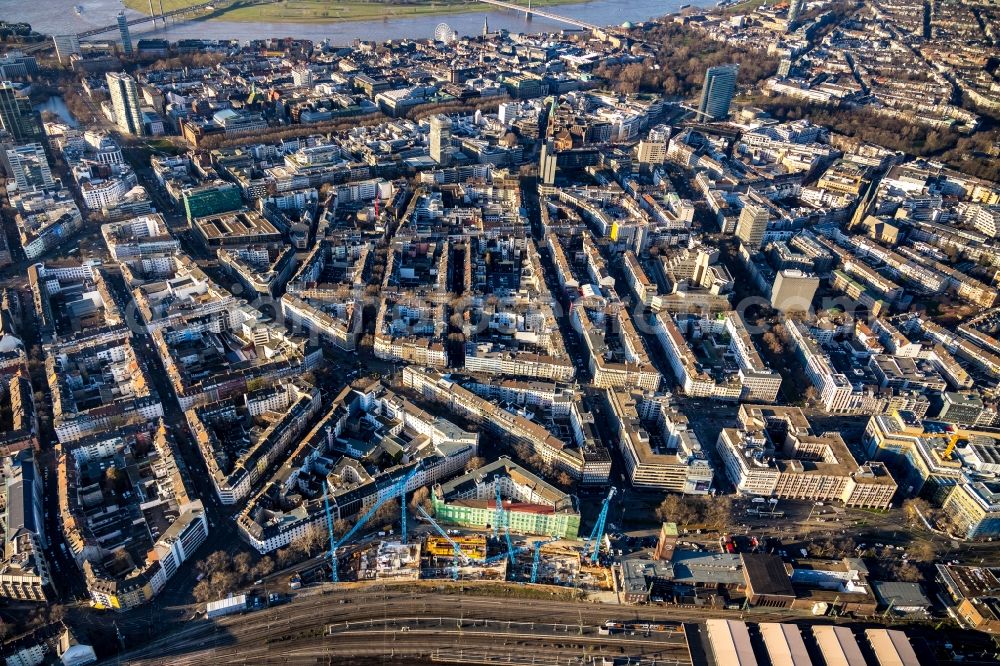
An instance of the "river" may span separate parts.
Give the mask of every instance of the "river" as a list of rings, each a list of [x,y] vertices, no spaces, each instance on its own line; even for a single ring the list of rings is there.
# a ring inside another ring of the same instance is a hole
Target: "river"
[[[568,26],[539,18],[526,20],[522,14],[491,7],[484,4],[482,8],[467,13],[395,19],[375,22],[311,23],[207,21],[173,24],[153,30],[151,23],[132,27],[133,39],[142,36],[153,36],[176,40],[186,38],[225,39],[259,39],[288,36],[316,41],[328,39],[335,45],[348,45],[355,39],[382,41],[392,39],[432,37],[436,26],[443,21],[461,35],[475,35],[481,33],[484,18],[488,16],[491,29],[504,29],[516,33],[555,32]],[[114,23],[122,6],[120,0],[0,0],[0,19],[29,22],[36,31],[49,34],[69,34]],[[547,7],[549,11],[598,25],[617,25],[626,21],[639,22],[674,12],[687,2],[683,0],[593,0],[585,2]],[[117,38],[117,33],[111,32],[94,38]],[[711,6],[714,2],[690,2],[696,6]],[[83,11],[79,16],[74,12],[74,5],[82,5]],[[125,10],[131,16],[141,16],[137,11]]]

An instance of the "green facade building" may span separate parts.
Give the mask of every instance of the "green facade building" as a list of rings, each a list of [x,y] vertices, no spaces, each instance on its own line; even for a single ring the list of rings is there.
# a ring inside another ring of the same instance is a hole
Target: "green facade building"
[[[184,191],[183,196],[185,210],[188,224],[195,218],[235,211],[243,207],[243,203],[239,187],[232,183],[217,182],[188,189]]]
[[[513,462],[506,456],[496,461],[448,482],[434,485],[431,500],[437,522],[471,528],[492,529],[496,514],[495,487],[500,483],[504,522],[509,521],[510,533],[553,536],[568,539],[579,539],[580,517],[572,496],[545,482],[541,478]]]
[[[41,139],[43,135],[40,118],[33,108],[30,99],[21,95],[8,83],[0,83],[0,126],[10,134],[16,142],[22,142]]]

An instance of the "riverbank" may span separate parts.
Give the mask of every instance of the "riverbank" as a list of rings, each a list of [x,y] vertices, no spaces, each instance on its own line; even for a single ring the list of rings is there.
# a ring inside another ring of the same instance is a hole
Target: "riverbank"
[[[317,23],[334,23],[352,21],[367,21],[390,20],[491,11],[497,8],[472,0],[413,0],[409,2],[394,1],[389,3],[360,0],[349,0],[333,5],[327,0],[287,0],[259,5],[249,0],[237,0],[231,6],[218,8],[206,16],[206,20],[245,22],[296,23],[308,22]],[[205,0],[163,0],[163,8],[165,12],[189,6],[202,4]],[[580,4],[580,0],[532,0],[532,8],[550,7],[566,4]],[[149,0],[123,0],[126,7],[149,15]]]
[[[487,16],[491,30],[506,30],[512,33],[531,34],[560,31],[566,28],[565,24],[536,16],[527,20],[523,13],[504,10],[496,6],[464,0],[464,4],[430,7],[438,14],[386,14],[387,10],[398,11],[420,9],[358,0],[344,0],[355,7],[365,4],[370,17],[365,20],[310,20],[288,15],[272,21],[259,19],[261,7],[248,8],[258,13],[245,20],[229,20],[227,0],[214,0],[219,6],[196,20],[168,21],[165,27],[161,21],[133,25],[130,31],[133,39],[160,38],[175,41],[187,39],[236,40],[266,39],[288,36],[318,42],[326,40],[335,45],[349,45],[357,39],[376,42],[405,39],[426,39],[432,37],[438,24],[445,22],[461,36],[481,35],[484,20]],[[23,3],[18,15],[40,32],[53,35],[62,35],[114,24],[115,17],[122,7],[122,0],[48,0],[43,3]],[[685,4],[699,5],[700,0],[559,0],[559,5],[551,7],[551,11],[580,21],[601,25],[619,25],[625,21],[640,23],[677,11]],[[125,0],[131,5],[124,10],[130,19],[148,15],[149,0]],[[163,0],[164,9],[188,6],[197,0]],[[77,15],[73,8],[77,3],[83,6],[82,14]],[[337,4],[329,1],[326,11]],[[429,5],[432,0],[421,0],[423,5]],[[153,0],[154,7],[158,9],[159,0]],[[288,0],[295,4],[305,0]],[[517,0],[523,6],[528,0]],[[539,0],[548,4],[554,0]],[[111,37],[113,31],[102,36]],[[701,2],[706,6],[715,3]]]

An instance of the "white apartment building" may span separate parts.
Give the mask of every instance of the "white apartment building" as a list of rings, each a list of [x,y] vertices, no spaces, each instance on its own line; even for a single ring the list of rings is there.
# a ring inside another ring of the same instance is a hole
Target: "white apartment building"
[[[559,381],[570,381],[576,372],[570,359],[546,355],[498,350],[494,351],[489,343],[470,343],[466,345],[465,369],[470,372],[479,372],[497,375],[512,375]]]
[[[714,477],[714,470],[694,432],[687,427],[687,419],[680,413],[670,409],[669,396],[640,391],[612,390],[608,392],[613,427],[617,432],[618,445],[626,466],[628,478],[634,487],[677,492],[687,494],[706,494],[710,491]]]
[[[703,318],[697,321],[701,329],[707,332],[729,334],[729,351],[733,353],[738,365],[738,377],[736,381],[716,381],[701,365],[674,319],[668,312],[658,313],[655,320],[656,335],[673,370],[676,379],[685,395],[735,401],[740,399],[758,402],[775,402],[781,383],[781,375],[770,369],[760,356],[740,315],[734,311],[730,311],[721,319]]]

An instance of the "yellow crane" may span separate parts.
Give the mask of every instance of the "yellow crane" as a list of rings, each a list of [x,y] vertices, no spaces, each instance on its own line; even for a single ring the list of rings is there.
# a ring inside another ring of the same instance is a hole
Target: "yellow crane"
[[[941,461],[949,461],[956,446],[961,439],[968,439],[969,435],[967,431],[956,428],[945,432],[924,434],[920,436],[926,439],[936,439],[940,438],[948,440],[944,450],[940,454]]]

